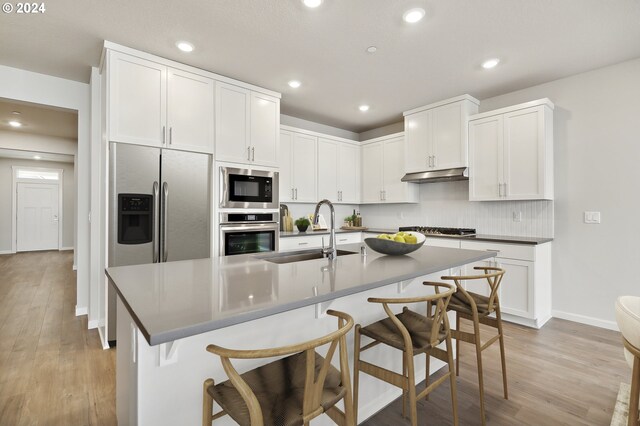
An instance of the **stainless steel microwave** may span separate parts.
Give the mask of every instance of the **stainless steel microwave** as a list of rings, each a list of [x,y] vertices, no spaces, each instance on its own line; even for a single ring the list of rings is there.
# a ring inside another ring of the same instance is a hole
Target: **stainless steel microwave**
[[[270,171],[227,167],[220,167],[220,182],[221,186],[220,197],[220,208],[263,209],[279,209],[279,180],[279,173]]]

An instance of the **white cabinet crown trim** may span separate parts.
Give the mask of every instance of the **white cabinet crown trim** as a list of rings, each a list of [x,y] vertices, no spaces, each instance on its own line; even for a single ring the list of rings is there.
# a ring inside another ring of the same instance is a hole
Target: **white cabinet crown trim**
[[[321,138],[326,139],[333,141],[355,145],[359,146],[362,144],[358,141],[357,141],[340,137],[327,134],[286,125],[280,125],[280,129],[283,131],[293,132]]]
[[[189,72],[203,76],[219,81],[238,86],[275,97],[279,99],[283,96],[280,93],[227,77],[205,70],[154,55],[125,46],[105,40],[103,46],[103,52],[100,66],[102,69],[102,63],[105,59],[106,50],[116,51],[171,67],[177,69]]]
[[[415,108],[404,112],[402,116],[405,116],[417,113],[423,111],[443,106],[451,103],[455,103],[460,101],[467,100],[477,105],[481,104],[479,100],[467,94],[451,98],[430,104]]]
[[[404,137],[405,133],[404,130],[403,132],[399,132],[371,139],[364,141],[361,142],[362,145],[365,145],[396,138],[400,137]]]
[[[550,99],[546,98],[540,99],[515,105],[510,106],[494,110],[480,113],[473,115],[469,117],[469,121],[477,120],[492,116],[499,115],[520,110],[543,105],[549,107],[552,111],[554,108],[554,104]]]

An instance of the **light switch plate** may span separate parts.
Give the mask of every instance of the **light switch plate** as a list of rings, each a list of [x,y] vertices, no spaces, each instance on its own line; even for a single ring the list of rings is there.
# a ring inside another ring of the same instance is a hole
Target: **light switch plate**
[[[601,213],[597,211],[585,211],[584,214],[584,223],[589,224],[600,224],[601,222]]]

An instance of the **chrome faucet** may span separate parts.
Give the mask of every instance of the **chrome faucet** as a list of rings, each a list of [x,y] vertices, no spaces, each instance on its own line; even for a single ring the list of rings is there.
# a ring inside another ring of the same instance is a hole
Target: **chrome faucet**
[[[322,253],[327,256],[329,260],[335,259],[337,255],[336,243],[335,234],[335,212],[333,204],[327,199],[323,199],[316,204],[314,215],[313,224],[316,225],[318,224],[319,216],[318,216],[320,207],[324,204],[328,205],[330,209],[331,219],[331,223],[329,248],[323,248]]]

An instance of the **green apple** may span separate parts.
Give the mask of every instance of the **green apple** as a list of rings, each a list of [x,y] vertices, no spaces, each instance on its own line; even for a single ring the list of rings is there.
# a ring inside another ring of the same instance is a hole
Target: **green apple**
[[[396,242],[405,243],[405,239],[404,237],[400,235],[396,235],[394,238],[395,243]]]
[[[417,244],[417,237],[413,235],[409,234],[404,237],[406,243],[411,244]]]

